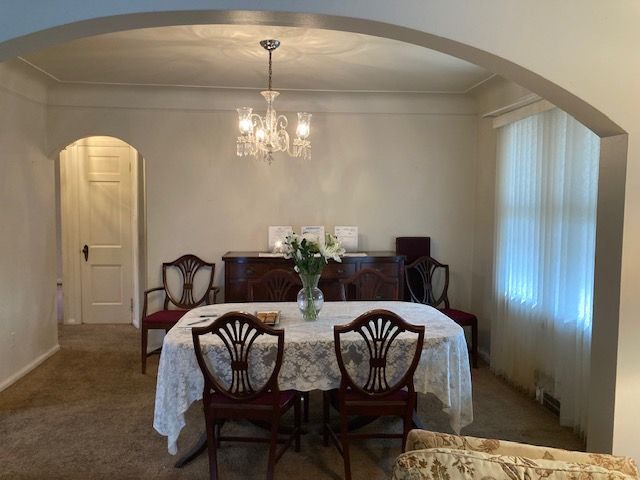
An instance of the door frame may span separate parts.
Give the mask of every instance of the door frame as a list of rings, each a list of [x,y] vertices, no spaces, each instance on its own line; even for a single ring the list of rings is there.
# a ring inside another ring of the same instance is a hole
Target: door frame
[[[141,172],[142,158],[133,146],[114,137],[100,136],[93,136],[80,139],[61,150],[59,155],[60,175],[60,186],[61,240],[63,303],[63,324],[70,325],[83,323],[82,310],[81,241],[80,236],[79,213],[79,146],[125,146],[131,148],[134,154],[131,155],[131,193],[132,275],[132,322],[134,326],[139,327],[141,288],[139,271],[141,254],[139,236],[140,230],[144,231],[143,227],[139,228],[140,216],[139,182],[145,178]]]

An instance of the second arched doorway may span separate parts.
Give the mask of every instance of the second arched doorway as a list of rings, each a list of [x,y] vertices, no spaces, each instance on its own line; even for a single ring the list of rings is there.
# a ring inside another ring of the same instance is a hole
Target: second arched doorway
[[[93,136],[80,139],[60,151],[58,191],[59,195],[58,242],[58,274],[62,295],[57,298],[64,304],[58,308],[60,322],[67,324],[91,323],[96,324],[119,323],[138,325],[139,297],[145,245],[144,239],[143,170],[143,158],[134,147],[115,137]]]

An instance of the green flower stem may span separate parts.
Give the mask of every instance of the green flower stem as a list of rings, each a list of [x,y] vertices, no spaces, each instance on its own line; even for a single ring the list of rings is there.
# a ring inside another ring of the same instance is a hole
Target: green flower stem
[[[321,274],[313,274],[299,273],[303,284],[303,289],[306,300],[306,306],[303,312],[303,318],[306,320],[317,320],[318,314],[313,297],[313,292],[317,285]]]

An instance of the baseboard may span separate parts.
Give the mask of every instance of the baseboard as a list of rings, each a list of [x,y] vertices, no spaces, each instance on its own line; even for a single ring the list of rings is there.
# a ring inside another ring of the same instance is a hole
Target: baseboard
[[[57,352],[60,348],[59,344],[56,344],[55,346],[34,360],[29,364],[18,371],[7,379],[0,383],[0,392],[7,388],[27,374],[41,364],[50,357]]]
[[[487,352],[483,350],[479,350],[478,353],[480,359],[484,361],[487,365],[490,365],[490,354]]]

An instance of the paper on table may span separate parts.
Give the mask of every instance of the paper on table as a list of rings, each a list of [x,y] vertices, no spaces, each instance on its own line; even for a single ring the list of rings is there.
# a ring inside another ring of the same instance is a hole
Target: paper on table
[[[184,330],[190,330],[193,328],[209,326],[207,324],[215,320],[215,316],[213,317],[207,318],[203,318],[197,321],[195,321],[179,326]]]
[[[325,231],[324,226],[301,226],[301,235],[315,235],[320,243],[324,244],[325,238]]]
[[[336,237],[344,249],[348,252],[353,252],[357,251],[358,247],[358,226],[334,226],[334,233]]]

